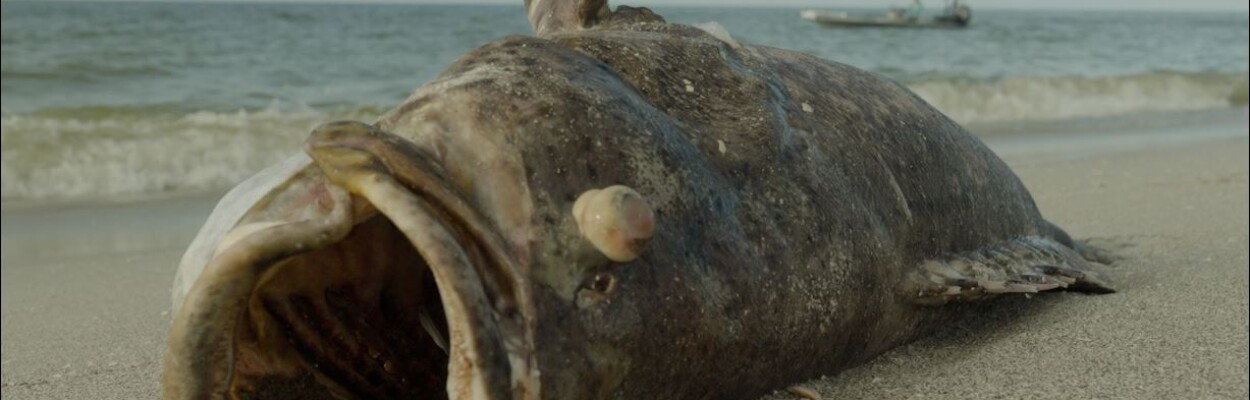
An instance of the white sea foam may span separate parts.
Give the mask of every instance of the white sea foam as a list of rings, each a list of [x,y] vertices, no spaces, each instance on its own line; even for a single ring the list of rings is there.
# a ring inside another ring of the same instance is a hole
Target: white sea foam
[[[381,110],[371,109],[329,113],[306,109],[286,110],[275,107],[258,111],[176,113],[166,110],[98,109],[69,109],[20,114],[7,112],[0,116],[1,180],[3,199],[90,198],[146,195],[165,192],[219,190],[232,186],[250,175],[297,152],[309,132],[317,125],[338,119],[372,120]],[[1142,112],[1244,107],[1246,103],[1246,77],[1242,75],[1157,73],[1105,78],[1006,78],[995,81],[956,79],[924,81],[908,85],[918,94],[960,123],[1063,119]]]
[[[298,151],[304,138],[316,125],[336,119],[349,118],[367,119],[372,117],[348,113],[336,115],[307,111],[294,112],[267,110],[258,112],[238,112],[230,113],[196,112],[181,116],[140,115],[93,115],[81,117],[6,114],[0,117],[2,153],[0,179],[4,199],[67,198],[130,196],[175,191],[190,191],[227,188],[255,172]]]
[[[1246,75],[1217,74],[1145,73],[1134,75],[1107,77],[1013,77],[990,81],[944,80],[914,83],[907,85],[916,93],[955,120],[962,123],[1011,121],[1020,120],[1049,120],[1104,116],[1143,112],[1196,110],[1246,105]]]

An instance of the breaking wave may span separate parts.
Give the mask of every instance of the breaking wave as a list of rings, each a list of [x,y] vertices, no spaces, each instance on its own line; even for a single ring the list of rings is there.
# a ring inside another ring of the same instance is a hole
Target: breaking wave
[[[1157,72],[1113,77],[1009,77],[991,80],[953,79],[920,80],[906,83],[916,93],[955,120],[964,123],[995,122],[1023,120],[1051,120],[1106,116],[1146,112],[1195,110],[1247,106],[1247,76],[1242,74],[1188,73]]]
[[[362,109],[343,112],[323,112],[308,110],[283,111],[272,109],[254,111],[214,112],[203,111],[179,114],[158,110],[113,108],[88,108],[23,114],[6,113],[1,116],[2,178],[3,199],[118,197],[173,192],[190,192],[227,188],[266,166],[284,159],[297,150],[312,128],[326,122],[339,119],[354,119],[370,121],[380,114],[380,109]]]
[[[3,112],[0,116],[3,200],[139,197],[161,193],[218,190],[227,188],[259,170],[297,152],[310,130],[325,122],[342,119],[371,121],[385,110],[369,107],[333,111],[277,107],[229,112],[202,111],[188,112],[171,107],[99,107],[51,109],[26,113]],[[1148,73],[1114,77],[1012,77],[990,80],[933,77],[904,80],[915,92],[960,123],[1069,119],[1146,112],[1191,110],[1247,106],[1247,80],[1245,74]]]

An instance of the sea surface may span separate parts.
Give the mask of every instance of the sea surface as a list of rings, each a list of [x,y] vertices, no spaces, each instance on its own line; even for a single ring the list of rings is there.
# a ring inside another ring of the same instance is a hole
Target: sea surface
[[[2,154],[2,200],[126,198],[223,189],[294,152],[312,127],[336,119],[372,120],[470,49],[501,37],[530,33],[519,0],[516,5],[477,6],[417,5],[87,3],[5,2],[0,7],[2,46],[0,57],[0,126]],[[1061,12],[975,10],[971,28],[963,30],[826,29],[800,19],[798,8],[652,8],[672,22],[721,24],[736,40],[797,50],[870,70],[901,82],[962,124],[1030,122],[1176,111],[1246,107],[1250,27],[1246,13]]]

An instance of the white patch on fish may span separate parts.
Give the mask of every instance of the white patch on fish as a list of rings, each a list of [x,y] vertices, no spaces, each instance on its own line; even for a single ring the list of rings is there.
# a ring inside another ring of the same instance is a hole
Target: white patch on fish
[[[729,31],[717,22],[713,21],[708,22],[700,23],[693,25],[695,27],[706,32],[716,38],[736,49],[740,47],[740,45],[736,40],[732,38]]]

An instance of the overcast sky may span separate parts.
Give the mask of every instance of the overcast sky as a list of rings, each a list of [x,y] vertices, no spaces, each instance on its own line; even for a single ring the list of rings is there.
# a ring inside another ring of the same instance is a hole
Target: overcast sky
[[[1248,12],[1250,2],[1246,0],[964,0],[975,9],[1005,8],[1010,9],[1143,10],[1187,10]],[[609,0],[609,4],[618,5],[655,6],[664,5],[725,6],[792,6],[815,7],[882,7],[907,4],[912,0]],[[273,2],[362,3],[426,3],[449,4],[521,4],[524,0],[191,0],[189,1],[232,2]],[[941,7],[945,0],[926,0],[925,4],[931,8]]]

